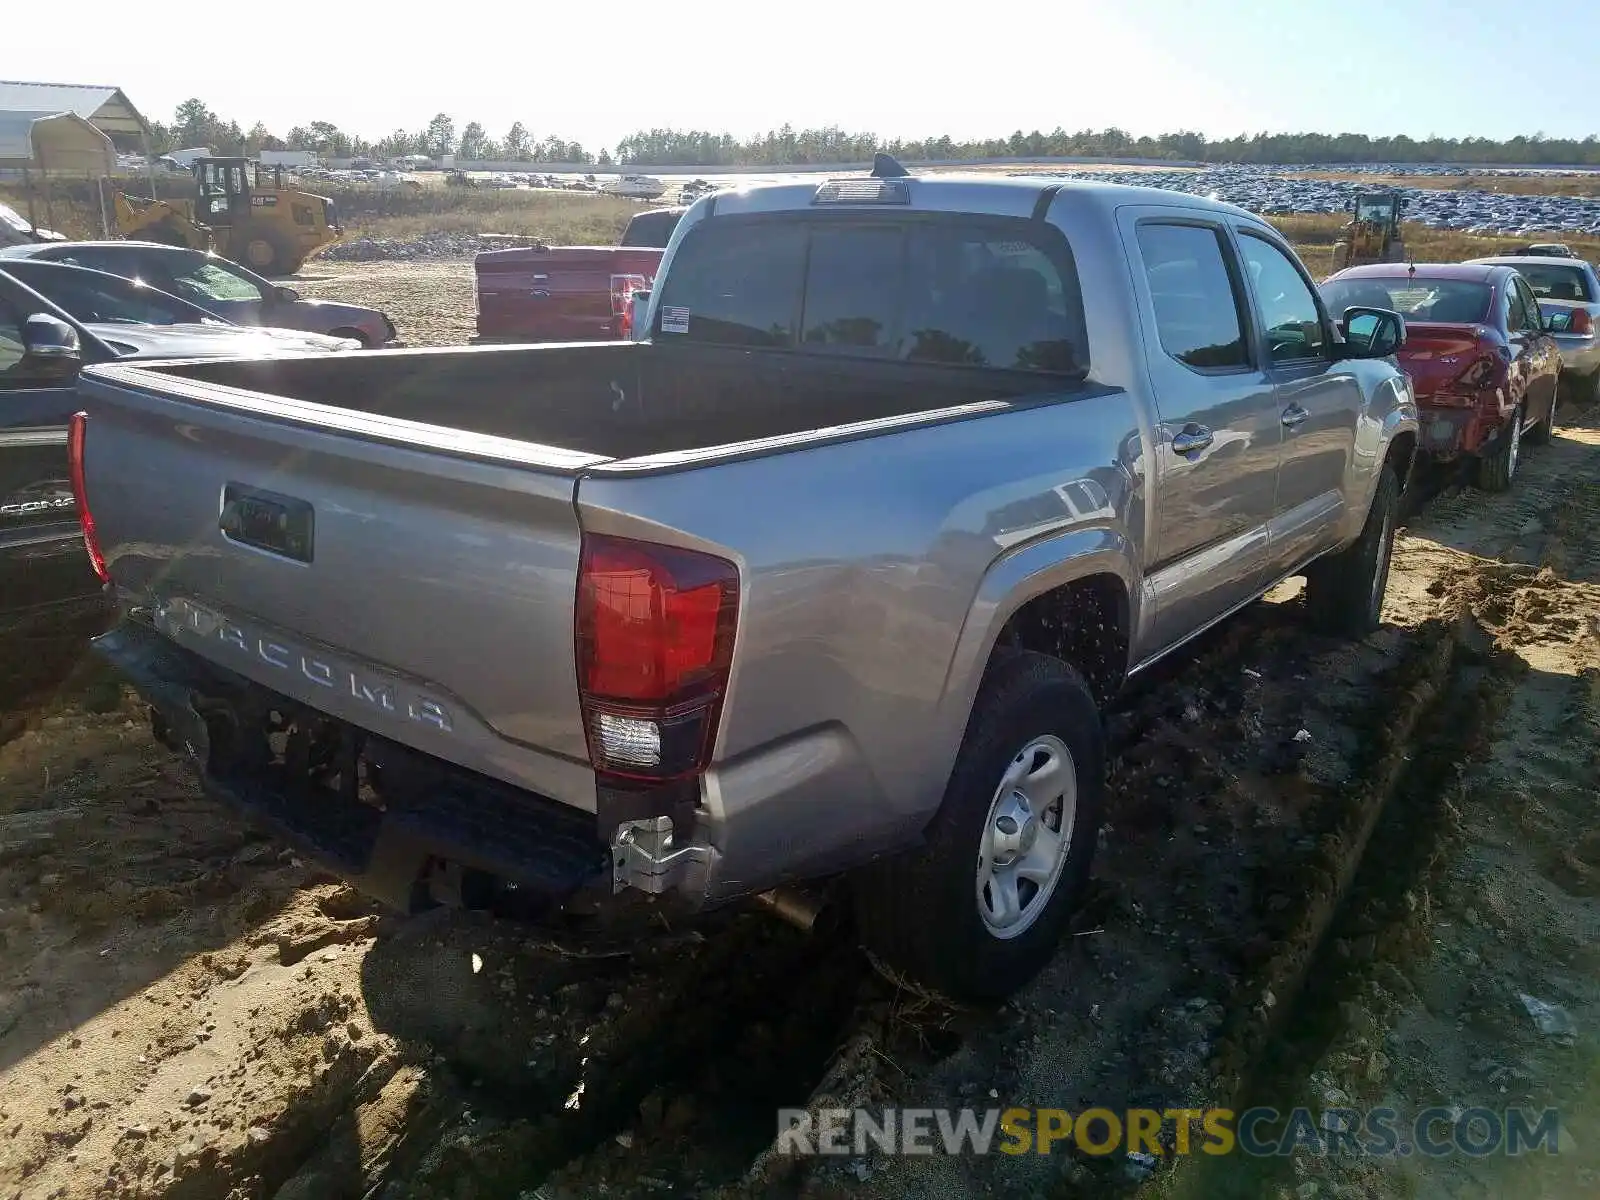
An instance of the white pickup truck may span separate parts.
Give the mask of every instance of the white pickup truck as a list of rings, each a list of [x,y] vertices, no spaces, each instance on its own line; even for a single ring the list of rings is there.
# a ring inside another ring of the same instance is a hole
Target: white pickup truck
[[[872,176],[751,188],[698,200],[672,235],[639,342],[450,349],[85,369],[75,446],[85,532],[126,617],[98,646],[151,700],[162,737],[197,760],[207,787],[396,906],[489,902],[506,883],[552,898],[640,891],[698,908],[842,874],[850,879],[863,938],[882,960],[954,996],[1004,995],[1045,963],[1088,877],[1103,805],[1103,706],[1127,680],[1290,575],[1308,576],[1307,612],[1329,632],[1357,636],[1378,624],[1398,506],[1416,448],[1416,403],[1390,355],[1404,340],[1403,320],[1382,309],[1327,313],[1306,270],[1272,226],[1239,208],[1185,195],[1091,183],[907,176],[889,162]]]

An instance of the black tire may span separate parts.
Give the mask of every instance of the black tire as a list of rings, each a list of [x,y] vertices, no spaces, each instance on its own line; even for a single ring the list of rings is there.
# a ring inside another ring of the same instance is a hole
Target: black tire
[[[1549,410],[1543,418],[1524,432],[1524,440],[1528,443],[1538,445],[1547,444],[1554,435],[1556,420],[1556,410],[1559,404],[1560,381],[1559,374],[1556,385],[1552,390]]]
[[[1489,492],[1503,492],[1509,489],[1515,477],[1520,460],[1520,447],[1525,407],[1519,403],[1492,448],[1486,453],[1479,456],[1475,465],[1475,483],[1479,489]]]
[[[1042,653],[1009,651],[992,664],[976,700],[941,806],[927,830],[925,844],[916,851],[864,867],[852,879],[862,943],[881,965],[953,1000],[995,1000],[1010,995],[1045,967],[1088,881],[1103,805],[1105,746],[1102,719],[1088,684],[1074,668]],[[1071,828],[1054,882],[1020,932],[1007,938],[991,931],[979,909],[981,856],[993,852],[989,841],[994,806],[1015,793],[1001,786],[1008,769],[1021,763],[1022,752],[1044,741],[1063,748],[1076,793]]]
[[[295,255],[280,231],[269,226],[257,225],[245,225],[234,229],[230,235],[228,258],[263,276],[283,275],[292,272]]]
[[[1395,528],[1399,520],[1401,498],[1400,483],[1394,466],[1386,463],[1380,475],[1365,524],[1358,539],[1344,550],[1314,562],[1306,574],[1306,605],[1311,623],[1318,631],[1335,637],[1358,638],[1379,628],[1391,561]]]

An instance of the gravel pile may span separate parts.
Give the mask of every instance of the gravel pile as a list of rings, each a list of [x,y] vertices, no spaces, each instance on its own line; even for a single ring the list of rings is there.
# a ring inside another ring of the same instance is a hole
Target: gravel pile
[[[358,262],[443,259],[469,257],[486,250],[502,249],[532,242],[504,237],[490,238],[468,233],[434,232],[415,238],[384,238],[362,237],[328,246],[318,257],[329,261]]]

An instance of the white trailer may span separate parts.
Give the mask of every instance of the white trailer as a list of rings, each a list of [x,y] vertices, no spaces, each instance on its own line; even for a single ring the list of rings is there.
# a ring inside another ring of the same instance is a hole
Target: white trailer
[[[259,161],[264,166],[282,166],[288,168],[298,168],[319,165],[319,159],[316,151],[304,150],[263,150],[259,153]]]

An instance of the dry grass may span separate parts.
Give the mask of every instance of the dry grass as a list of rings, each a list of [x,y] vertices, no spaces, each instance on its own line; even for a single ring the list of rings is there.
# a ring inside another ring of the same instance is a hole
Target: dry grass
[[[1407,222],[1402,226],[1408,256],[1415,262],[1458,262],[1466,259],[1510,252],[1515,247],[1530,241],[1549,240],[1564,242],[1582,257],[1594,261],[1600,257],[1600,240],[1561,233],[1550,234],[1547,239],[1536,234],[1513,237],[1476,236]],[[1329,214],[1308,214],[1269,218],[1289,240],[1313,274],[1331,270],[1333,244],[1339,239],[1347,217]]]
[[[554,244],[613,244],[628,221],[641,207],[636,201],[584,193],[539,190],[431,187],[382,191],[350,188],[317,189],[335,201],[350,236],[412,238],[428,232],[501,233],[534,236]]]
[[[640,205],[632,200],[581,193],[516,189],[462,189],[443,187],[386,190],[311,186],[306,189],[335,200],[349,236],[412,238],[429,232],[500,233],[534,236],[555,244],[612,244]],[[34,211],[37,222],[75,238],[101,237],[98,204],[91,185],[68,183],[53,188],[48,215],[42,196],[35,196]],[[0,201],[27,215],[29,198],[21,188],[0,187]]]
[[[537,237],[551,244],[613,244],[628,220],[642,207],[635,201],[600,195],[540,190],[428,188],[384,191],[368,188],[321,188],[337,203],[349,236],[412,238],[429,232],[502,233]],[[1515,238],[1474,236],[1408,222],[1405,227],[1407,250],[1415,261],[1452,261],[1505,252],[1521,242],[1543,239],[1537,234]],[[1270,218],[1293,244],[1314,274],[1330,269],[1332,244],[1339,238],[1345,218],[1337,215],[1311,214]],[[73,237],[99,237],[98,208],[88,185],[68,186],[57,190],[52,201],[53,227]],[[1600,260],[1600,241],[1554,232],[1547,239],[1563,241],[1590,261]],[[28,198],[18,189],[0,188],[0,199],[26,214]],[[48,224],[42,201],[35,201],[38,218]]]
[[[1410,187],[1457,191],[1477,190],[1510,194],[1600,197],[1600,172],[1590,172],[1575,176],[1534,176],[1522,177],[1491,174],[1455,176],[1386,175],[1333,171],[1292,172],[1301,177],[1323,180],[1352,182],[1375,188]]]

